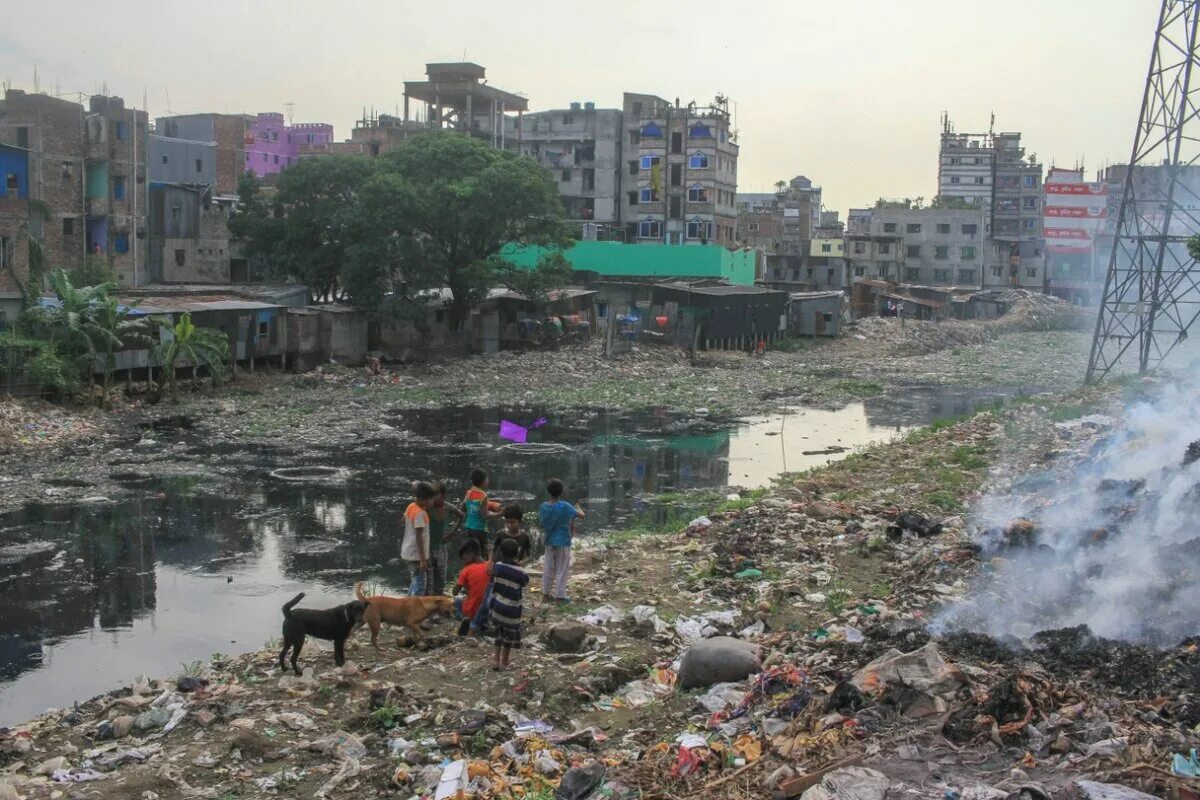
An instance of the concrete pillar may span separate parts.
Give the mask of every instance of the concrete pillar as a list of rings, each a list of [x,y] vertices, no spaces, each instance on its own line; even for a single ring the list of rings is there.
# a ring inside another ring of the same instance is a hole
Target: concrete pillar
[[[408,123],[409,119],[409,97],[406,92],[403,98],[403,121]]]
[[[465,120],[460,120],[462,130],[468,132],[472,129],[473,113],[473,95],[469,92],[466,96],[465,115]]]
[[[490,109],[491,119],[490,129],[491,137],[491,144],[494,149],[497,143],[496,121],[497,111],[496,101],[493,99],[491,102],[491,111]]]
[[[505,110],[506,110],[504,101],[501,100],[499,121],[500,125],[500,145],[501,149],[505,149],[506,141],[506,125]]]
[[[517,124],[518,146],[518,150],[520,150],[523,143],[523,110],[518,110]]]

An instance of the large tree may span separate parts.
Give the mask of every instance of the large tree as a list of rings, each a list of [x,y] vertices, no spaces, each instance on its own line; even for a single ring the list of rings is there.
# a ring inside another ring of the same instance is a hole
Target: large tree
[[[351,230],[358,212],[358,192],[375,168],[371,160],[353,156],[329,156],[304,159],[280,173],[275,192],[269,200],[263,200],[256,185],[244,180],[240,187],[241,200],[238,213],[230,223],[232,234],[245,241],[248,257],[266,257],[273,275],[291,278],[307,285],[315,298],[325,301],[343,300],[341,275],[352,241]]]
[[[356,299],[371,286],[409,297],[423,289],[446,287],[452,295],[451,317],[455,323],[463,321],[470,307],[485,298],[488,290],[499,284],[536,296],[565,281],[570,273],[560,255],[546,258],[533,270],[518,270],[499,256],[508,243],[539,245],[557,250],[569,245],[570,237],[559,195],[547,171],[531,159],[491,147],[477,139],[448,131],[417,135],[383,157],[380,172],[367,181],[360,196],[359,221],[362,226],[355,245],[352,285]]]

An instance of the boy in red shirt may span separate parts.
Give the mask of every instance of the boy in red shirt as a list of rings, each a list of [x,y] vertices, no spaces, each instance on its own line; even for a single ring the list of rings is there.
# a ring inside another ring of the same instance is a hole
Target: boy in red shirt
[[[455,596],[455,608],[463,617],[458,632],[458,636],[465,636],[469,631],[478,637],[483,632],[474,624],[474,620],[483,605],[491,578],[489,574],[489,564],[481,558],[479,547],[476,541],[470,539],[461,546],[459,553],[464,565],[457,580],[455,591],[464,590],[465,596]]]

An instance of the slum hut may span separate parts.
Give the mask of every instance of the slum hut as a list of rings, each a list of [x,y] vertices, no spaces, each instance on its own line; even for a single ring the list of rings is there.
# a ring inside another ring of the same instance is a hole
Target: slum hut
[[[366,311],[347,305],[330,304],[307,306],[320,313],[321,337],[323,353],[330,359],[345,365],[355,366],[364,364],[368,349],[368,321]]]
[[[660,307],[667,318],[667,329],[679,346],[706,349],[748,349],[759,341],[774,342],[787,333],[788,293],[751,285],[697,286],[685,283],[664,283],[655,285],[652,296],[653,307]]]
[[[576,287],[567,287],[549,292],[546,303],[536,302],[517,292],[506,290],[493,290],[479,309],[481,314],[496,313],[498,317],[499,349],[521,349],[554,344],[562,341],[588,339],[596,327],[594,303],[595,291]]]
[[[286,308],[285,318],[287,347],[284,364],[286,370],[294,372],[306,372],[314,369],[326,360],[323,351],[321,333],[321,313],[315,308]]]
[[[259,364],[275,363],[282,367],[287,344],[282,306],[217,293],[207,294],[194,293],[163,296],[123,292],[117,297],[122,303],[134,306],[135,315],[164,317],[175,323],[185,313],[190,314],[193,325],[219,330],[228,337],[230,354],[235,367],[240,364],[253,369]],[[144,348],[125,350],[118,354],[117,370],[142,369],[150,365],[150,351]],[[160,336],[170,335],[160,331]]]
[[[826,291],[824,292],[799,292],[791,293],[789,311],[790,332],[794,335],[814,337],[835,337],[839,335],[845,299],[841,291]]]
[[[950,299],[928,299],[898,290],[891,290],[880,293],[885,306],[881,311],[882,316],[894,316],[906,319],[933,321],[941,319],[949,314]]]

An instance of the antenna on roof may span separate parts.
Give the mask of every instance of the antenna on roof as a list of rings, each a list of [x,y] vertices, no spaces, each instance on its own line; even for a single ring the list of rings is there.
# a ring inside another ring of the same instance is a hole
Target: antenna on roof
[[[288,123],[290,127],[293,123],[294,109],[296,104],[293,102],[285,102],[284,106],[288,116]]]

